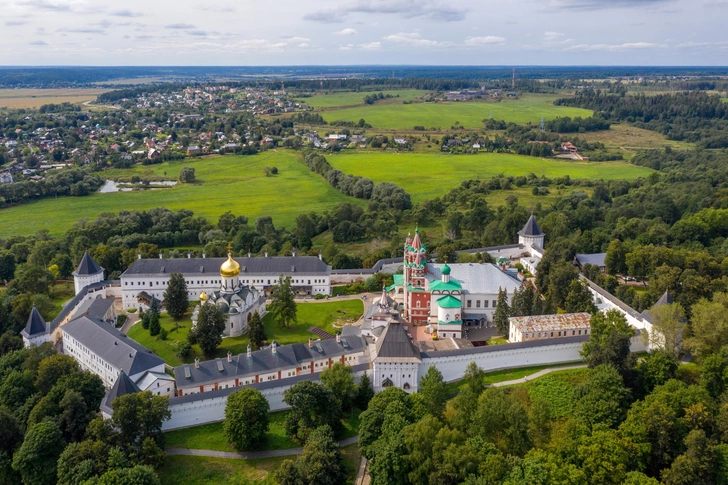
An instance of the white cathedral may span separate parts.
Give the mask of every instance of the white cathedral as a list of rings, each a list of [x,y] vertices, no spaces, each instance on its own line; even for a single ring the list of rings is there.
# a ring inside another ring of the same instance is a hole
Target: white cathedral
[[[221,281],[219,290],[213,292],[208,296],[203,290],[200,296],[200,304],[196,306],[191,319],[194,328],[197,324],[200,310],[203,305],[216,305],[225,313],[227,318],[225,331],[223,333],[224,337],[233,337],[245,334],[249,328],[248,323],[253,313],[257,312],[261,317],[266,313],[265,296],[253,286],[244,285],[240,278],[241,267],[232,257],[229,252],[228,259],[220,266],[220,273]]]

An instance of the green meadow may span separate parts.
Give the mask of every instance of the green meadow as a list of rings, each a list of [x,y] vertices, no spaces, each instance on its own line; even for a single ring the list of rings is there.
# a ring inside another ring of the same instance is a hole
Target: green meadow
[[[423,126],[427,129],[436,128],[448,130],[457,124],[466,128],[480,128],[484,119],[492,118],[509,122],[538,124],[542,116],[547,120],[559,117],[588,117],[592,115],[592,111],[578,108],[554,106],[553,101],[558,96],[546,95],[529,95],[516,99],[503,99],[499,102],[450,102],[399,104],[377,104],[322,112],[322,116],[328,123],[339,120],[357,122],[362,118],[374,127],[381,129],[411,129],[415,126]]]
[[[305,103],[316,108],[327,108],[343,106],[363,105],[365,96],[381,93],[386,96],[388,94],[396,97],[380,101],[377,103],[390,102],[396,102],[409,101],[424,95],[428,91],[412,89],[410,90],[391,90],[358,92],[340,92],[316,95],[306,98],[297,99],[297,101]]]
[[[135,175],[157,179],[176,179],[182,166],[195,167],[197,182],[193,184],[180,184],[166,189],[101,194],[97,193],[86,197],[63,197],[56,199],[44,199],[0,210],[0,237],[32,234],[41,229],[47,229],[54,234],[62,233],[71,227],[73,223],[82,218],[94,219],[101,212],[117,212],[121,210],[144,210],[155,207],[166,207],[173,210],[189,209],[214,221],[223,213],[230,210],[237,215],[246,215],[253,223],[258,216],[271,215],[276,226],[291,226],[298,215],[312,211],[321,212],[346,201],[363,204],[363,202],[346,196],[329,186],[325,180],[307,169],[295,151],[270,151],[258,155],[242,156],[207,157],[147,166],[139,166],[125,170],[110,170],[99,175],[111,179],[128,179]],[[263,170],[265,166],[276,166],[279,170],[278,176],[266,177]]]
[[[347,173],[369,177],[376,182],[385,181],[396,183],[409,192],[415,201],[423,201],[442,195],[465,180],[489,178],[498,174],[517,175],[527,175],[531,172],[539,176],[560,177],[568,175],[573,179],[579,178],[597,180],[634,179],[651,174],[653,170],[621,162],[583,162],[538,158],[509,154],[483,153],[475,155],[460,155],[417,153],[357,152],[347,152],[326,157],[332,166]]]

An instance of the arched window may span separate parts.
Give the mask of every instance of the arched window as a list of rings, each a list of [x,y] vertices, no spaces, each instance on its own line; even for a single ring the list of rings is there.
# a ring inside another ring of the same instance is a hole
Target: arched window
[[[460,316],[459,314],[455,314],[455,319],[456,321],[460,320]]]
[[[388,378],[382,382],[382,387],[386,388],[391,387],[393,386],[393,382]]]
[[[418,308],[421,307],[421,302],[418,300],[416,303],[416,307]]]
[[[445,319],[446,321],[450,321],[450,314],[448,314],[450,313],[446,314]]]
[[[403,386],[404,391],[405,390],[409,390],[410,388],[410,387],[409,383],[405,383]]]

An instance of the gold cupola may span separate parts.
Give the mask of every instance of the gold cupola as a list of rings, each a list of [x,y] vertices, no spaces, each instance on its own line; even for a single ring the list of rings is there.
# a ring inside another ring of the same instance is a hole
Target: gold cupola
[[[202,301],[206,301],[208,298],[205,292],[203,290],[198,298]]]
[[[222,264],[220,268],[220,272],[221,276],[226,277],[234,277],[240,275],[240,265],[232,258],[231,253],[228,253],[228,259]]]

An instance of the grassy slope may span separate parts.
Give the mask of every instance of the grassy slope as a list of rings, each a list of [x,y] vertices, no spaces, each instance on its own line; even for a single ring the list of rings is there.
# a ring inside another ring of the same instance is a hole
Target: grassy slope
[[[393,182],[401,186],[411,194],[415,201],[422,201],[444,194],[464,180],[490,177],[501,173],[511,175],[526,175],[532,172],[540,176],[558,177],[568,175],[572,178],[605,179],[632,179],[650,174],[652,170],[619,162],[604,162],[594,163],[554,160],[508,154],[448,155],[413,153],[360,152],[349,152],[338,155],[330,155],[328,159],[332,166],[345,172],[368,177],[376,182],[385,181]]]
[[[316,95],[308,98],[301,98],[297,100],[316,108],[327,108],[341,106],[345,106],[360,105],[364,104],[364,98],[369,95],[381,92],[385,95],[390,94],[396,97],[394,100],[401,102],[415,99],[416,97],[424,95],[427,91],[411,89],[413,90],[392,90],[360,92],[342,92],[327,94]],[[381,103],[388,101],[392,101],[394,99],[378,101]]]
[[[245,484],[251,481],[266,480],[262,483],[274,483],[268,474],[278,469],[283,461],[294,457],[285,457],[257,460],[224,459],[192,456],[170,456],[167,460],[163,468],[158,471],[162,485],[206,485],[235,484]],[[351,445],[342,449],[345,464],[347,469],[348,483],[353,483],[357,471],[361,456],[356,445]]]
[[[280,344],[287,344],[297,342],[307,342],[309,338],[318,338],[307,330],[313,325],[323,329],[330,333],[335,333],[333,323],[338,319],[357,317],[363,312],[363,303],[358,300],[343,300],[315,303],[303,303],[298,305],[298,323],[292,325],[290,329],[284,329],[274,321],[270,313],[264,319],[267,334],[269,341],[275,340]],[[191,326],[191,321],[188,316],[179,322],[180,328],[176,331],[173,319],[166,314],[162,314],[160,320],[161,325],[169,332],[167,340],[159,340],[158,337],[152,337],[138,322],[129,330],[128,336],[152,350],[170,365],[175,366],[193,362],[196,356],[205,359],[198,345],[193,346],[193,351],[187,359],[182,360],[175,355],[175,345],[176,341],[185,342]],[[247,336],[236,337],[224,338],[217,352],[217,357],[224,357],[229,350],[235,355],[246,351],[249,341]]]
[[[166,448],[179,448],[200,449],[220,451],[236,451],[227,441],[224,434],[222,422],[198,426],[172,431],[165,433]],[[283,411],[270,414],[270,425],[265,446],[254,451],[278,450],[295,448],[301,445],[288,437],[285,431],[285,420],[289,412]],[[342,420],[344,428],[343,439],[358,435],[360,409],[353,413],[345,415],[346,419]]]
[[[46,228],[56,235],[68,229],[80,218],[93,218],[102,212],[116,212],[120,210],[142,210],[162,206],[175,210],[184,208],[215,221],[220,214],[230,210],[237,215],[245,215],[252,221],[262,215],[272,215],[277,226],[291,226],[298,215],[312,211],[321,212],[345,201],[363,203],[353,198],[345,196],[328,185],[322,178],[308,170],[295,152],[277,151],[251,156],[210,157],[149,166],[138,166],[129,170],[114,170],[102,175],[110,178],[136,175],[163,178],[175,179],[183,166],[194,167],[199,182],[160,190],[98,194],[85,197],[63,197],[56,199],[46,199],[0,210],[0,236],[32,234],[42,228]],[[264,166],[276,166],[280,172],[276,177],[264,177]]]
[[[542,95],[529,95],[519,99],[504,99],[499,102],[452,102],[404,104],[378,104],[323,112],[324,119],[329,122],[339,120],[356,122],[363,118],[375,128],[386,129],[411,129],[417,125],[424,126],[428,129],[433,128],[450,129],[457,121],[462,126],[469,128],[482,128],[482,120],[490,118],[491,112],[494,119],[520,123],[538,123],[543,115],[547,120],[562,116],[579,117],[591,117],[592,111],[578,108],[555,106],[551,103],[558,96]]]

